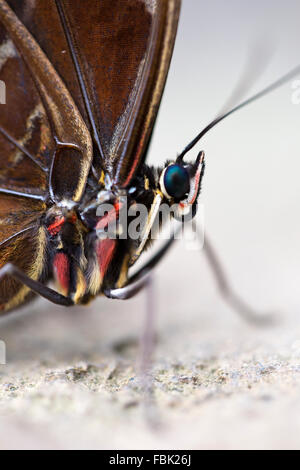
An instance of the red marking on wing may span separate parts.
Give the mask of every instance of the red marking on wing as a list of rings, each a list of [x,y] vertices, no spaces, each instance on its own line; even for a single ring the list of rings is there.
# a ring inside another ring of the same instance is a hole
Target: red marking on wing
[[[54,222],[50,225],[47,228],[48,232],[53,236],[57,235],[61,229],[65,221],[65,218],[63,217],[56,217]]]
[[[96,245],[96,252],[99,266],[101,275],[103,279],[111,262],[116,248],[116,240],[107,238],[108,239],[99,240]]]
[[[131,168],[127,176],[126,180],[122,186],[126,188],[129,184],[135,172],[137,167],[140,162],[141,154],[145,144],[146,138],[146,131],[144,131],[140,138],[139,144],[136,152],[134,156],[133,161],[131,165]]]
[[[77,220],[77,218],[75,214],[73,214],[69,217],[68,221],[73,224],[75,224]]]
[[[70,265],[69,260],[66,254],[60,252],[55,255],[53,263],[54,272],[59,285],[66,294],[68,293],[70,281]]]

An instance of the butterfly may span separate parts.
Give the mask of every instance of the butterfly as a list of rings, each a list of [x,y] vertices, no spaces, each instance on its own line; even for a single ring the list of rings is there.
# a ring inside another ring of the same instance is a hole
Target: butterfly
[[[0,0],[0,80],[6,87],[6,104],[0,106],[0,311],[6,312],[21,306],[37,294],[57,304],[64,305],[85,304],[99,295],[120,299],[130,298],[148,284],[149,273],[173,244],[173,235],[148,262],[133,275],[130,270],[150,243],[152,229],[162,206],[176,207],[176,215],[180,220],[186,214],[195,215],[205,168],[204,152],[200,151],[193,162],[186,162],[186,155],[212,127],[233,112],[288,80],[294,71],[250,99],[215,119],[173,160],[168,161],[160,168],[154,169],[146,164],[145,160],[167,76],[175,40],[180,9],[180,0],[93,0],[87,2],[76,0]],[[129,214],[129,221],[134,221],[133,211],[140,206],[146,208],[143,224],[136,224],[138,236],[130,236],[128,226],[122,222],[122,214]],[[53,278],[58,289],[47,286]]]

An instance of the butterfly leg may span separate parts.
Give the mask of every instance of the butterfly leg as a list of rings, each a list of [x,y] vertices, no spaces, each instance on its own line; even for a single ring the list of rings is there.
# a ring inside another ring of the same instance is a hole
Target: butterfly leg
[[[143,329],[143,333],[141,339],[141,359],[140,364],[141,376],[143,377],[145,384],[145,388],[150,390],[151,380],[149,386],[149,374],[151,370],[152,355],[153,351],[154,339],[155,334],[154,331],[155,301],[155,289],[153,276],[149,276],[148,281],[146,288],[146,312],[145,321]]]
[[[230,284],[227,276],[217,254],[216,253],[210,240],[205,235],[205,241],[203,250],[214,276],[220,294],[227,304],[244,319],[250,323],[263,324],[270,324],[274,318],[272,314],[261,314],[255,310],[235,292]]]
[[[123,288],[109,289],[105,290],[104,293],[106,296],[113,299],[124,300],[131,298],[137,294],[141,290],[149,284],[153,270],[162,258],[168,251],[172,245],[175,240],[175,233],[171,237],[145,265],[141,267],[139,271],[130,277],[127,284]]]
[[[144,318],[142,334],[140,340],[140,352],[139,371],[141,387],[141,391],[143,395],[142,403],[146,420],[150,427],[155,429],[160,425],[157,406],[154,394],[153,358],[153,354],[155,346],[155,320],[157,308],[156,303],[155,283],[152,275],[148,277],[148,282],[145,289],[145,318]]]
[[[138,294],[141,290],[147,286],[150,276],[150,272],[142,270],[141,275],[142,276],[135,280],[129,279],[128,284],[121,288],[111,289],[106,289],[104,292],[105,296],[112,299],[122,300],[126,300],[131,298]]]
[[[261,314],[254,309],[235,292],[229,282],[228,278],[216,252],[207,236],[206,236],[203,250],[214,276],[220,294],[227,304],[244,319],[251,323],[262,324],[269,324],[274,320],[274,316],[269,313],[265,314]],[[169,250],[175,240],[174,234],[162,247],[136,274],[129,278],[127,285],[121,288],[108,290],[105,291],[105,295],[110,298],[122,300],[128,299],[134,296],[141,290],[148,285],[152,270]]]
[[[154,397],[154,383],[152,371],[152,359],[155,341],[155,327],[154,322],[156,314],[155,293],[155,286],[151,270],[163,255],[165,250],[169,248],[173,242],[169,242],[159,251],[160,256],[155,255],[144,267],[131,278],[126,286],[122,288],[109,290],[104,292],[106,296],[115,299],[124,300],[132,297],[144,288],[145,294],[145,304],[146,302],[144,323],[140,340],[140,349],[139,371],[138,375],[142,396],[142,402],[143,410],[145,414],[145,418],[150,427],[156,429],[159,425],[159,419],[156,404]]]
[[[9,262],[0,269],[0,283],[2,278],[6,276],[10,276],[16,280],[17,280],[26,286],[34,292],[50,301],[52,303],[64,306],[69,306],[73,305],[73,300],[60,294],[54,290],[46,286],[39,282],[34,280],[29,277],[21,270]]]

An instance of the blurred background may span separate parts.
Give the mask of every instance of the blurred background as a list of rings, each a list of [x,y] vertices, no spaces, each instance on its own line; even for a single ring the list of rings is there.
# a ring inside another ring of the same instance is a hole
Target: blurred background
[[[297,212],[299,195],[298,172],[300,149],[299,129],[300,119],[300,105],[292,104],[292,89],[289,83],[280,89],[230,117],[209,132],[198,146],[206,151],[207,169],[203,186],[202,201],[205,205],[206,229],[223,259],[238,289],[261,306],[267,308],[271,305],[298,309],[299,293],[298,289],[300,252],[298,248],[299,231]],[[167,88],[162,105],[150,154],[150,161],[159,162],[162,157],[176,155],[220,110],[249,62],[249,55],[259,48],[258,61],[264,56],[268,64],[255,84],[248,92],[248,96],[263,88],[299,63],[299,31],[297,22],[300,6],[298,2],[266,1],[259,2],[233,1],[194,2],[184,1],[178,36]],[[189,270],[197,271],[196,262],[189,264]],[[199,295],[205,296],[206,286],[203,290]]]
[[[199,149],[205,150],[207,164],[201,200],[205,208],[205,227],[236,291],[260,312],[279,312],[279,323],[274,327],[256,328],[243,322],[220,298],[203,253],[185,250],[185,244],[179,241],[156,271],[155,286],[157,337],[153,371],[157,413],[161,426],[153,432],[143,414],[142,398],[137,373],[139,353],[138,342],[143,326],[145,307],[145,294],[124,303],[100,299],[87,308],[61,309],[41,300],[0,322],[0,338],[7,343],[7,366],[0,366],[0,448],[222,448],[300,448],[300,290],[299,208],[300,194],[300,106],[292,103],[292,82],[230,117],[209,132],[189,158],[193,159]],[[172,64],[149,155],[149,162],[158,165],[177,154],[221,109],[247,66],[252,52],[258,48],[267,65],[246,95],[259,91],[300,63],[299,0],[235,0],[221,1],[184,0]]]

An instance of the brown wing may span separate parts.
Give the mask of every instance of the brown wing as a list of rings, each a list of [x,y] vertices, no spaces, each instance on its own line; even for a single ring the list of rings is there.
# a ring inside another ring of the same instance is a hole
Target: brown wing
[[[7,103],[0,108],[0,266],[11,261],[35,279],[41,278],[45,251],[45,234],[36,222],[45,209],[42,201],[34,200],[47,197],[50,189],[54,187],[62,198],[70,186],[69,196],[78,201],[83,192],[92,157],[89,128],[93,135],[97,151],[95,156],[117,185],[128,185],[144,155],[149,141],[167,74],[176,32],[180,0],[43,0],[0,0],[0,80],[5,81]],[[0,308],[11,308],[21,303],[28,294],[28,289],[6,277],[0,284]],[[51,165],[50,181],[48,174]]]
[[[36,280],[40,279],[45,271],[46,242],[44,228],[39,228],[36,222],[37,218],[42,215],[45,210],[45,204],[40,201],[36,201],[22,197],[18,197],[10,195],[0,194],[0,268],[10,262],[17,266],[29,276]],[[0,312],[9,310],[23,303],[29,293],[29,289],[11,278],[7,276],[1,279],[0,286]]]
[[[12,146],[17,153],[21,151],[25,155],[24,162],[25,168],[22,175],[26,182],[30,179],[30,169],[34,164],[33,175],[42,168],[44,174],[33,180],[34,187],[38,186],[38,182],[42,182],[40,191],[48,192],[56,199],[68,197],[77,202],[81,198],[89,171],[92,158],[92,143],[89,131],[68,90],[53,66],[38,44],[23,24],[23,18],[35,3],[29,0],[22,2],[0,0],[0,18],[2,37],[2,51],[4,59],[4,63],[1,68],[1,78],[7,85],[7,95],[9,100],[1,114],[0,123],[4,123],[0,129],[1,139],[6,141],[6,146]],[[14,163],[13,174],[4,172],[3,181],[19,179],[19,169]],[[31,122],[28,116],[28,109],[32,114],[38,105],[40,122]],[[22,7],[22,13],[19,18],[10,7],[14,7],[17,13],[16,5]],[[2,169],[7,158],[7,148],[4,148],[1,164]],[[45,176],[51,165],[50,181]],[[52,187],[52,182],[60,194],[55,194]],[[33,138],[28,138],[28,132],[32,132]],[[63,162],[65,162],[63,175],[61,171]],[[27,133],[24,138],[24,125]],[[46,160],[41,164],[40,159]],[[17,116],[20,122],[16,122]]]
[[[39,226],[38,220],[46,209],[44,199],[48,197],[52,179],[55,187],[66,192],[65,186],[58,181],[65,182],[69,180],[71,189],[70,196],[75,200],[80,199],[90,167],[92,152],[90,135],[68,91],[53,67],[29,33],[4,0],[0,0],[0,78],[6,89],[6,104],[0,104],[0,268],[10,262],[17,266],[33,279],[41,279],[44,270],[45,252],[45,234],[43,228]],[[28,296],[30,290],[6,275],[0,282],[0,310],[8,310],[22,303]],[[72,171],[67,171],[68,163]],[[69,161],[72,156],[75,161]]]
[[[44,195],[47,190],[47,175],[39,165],[46,167],[50,165],[50,156],[54,150],[54,145],[46,115],[42,102],[32,78],[14,43],[0,22],[0,79],[5,83],[6,91],[6,104],[0,104],[0,143],[0,188],[38,195]],[[27,156],[20,148],[21,147],[35,158],[36,162]]]
[[[180,5],[180,0],[44,0],[26,1],[11,0],[10,3],[42,48],[69,89],[82,115],[93,135],[97,151],[96,159],[100,157],[102,166],[108,173],[115,184],[127,186],[145,154],[156,116],[168,70],[175,39]],[[98,160],[93,160],[96,167]]]
[[[6,104],[0,104],[0,268],[10,261],[36,279],[40,277],[43,267],[39,230],[35,223],[45,209],[44,202],[27,197],[15,197],[12,193],[19,193],[30,196],[44,197],[47,193],[47,172],[43,170],[50,166],[50,157],[54,150],[54,142],[50,131],[50,127],[42,101],[29,71],[14,43],[6,30],[0,22],[0,80],[5,83],[6,93]],[[8,310],[22,303],[28,295],[28,289],[9,277],[3,277],[0,283],[0,311]]]

